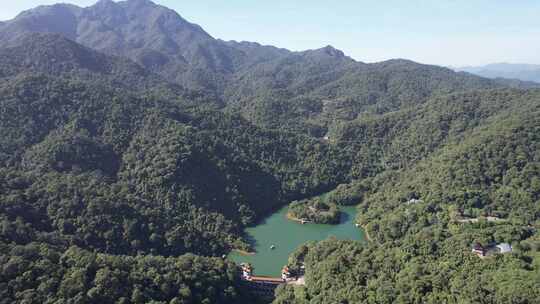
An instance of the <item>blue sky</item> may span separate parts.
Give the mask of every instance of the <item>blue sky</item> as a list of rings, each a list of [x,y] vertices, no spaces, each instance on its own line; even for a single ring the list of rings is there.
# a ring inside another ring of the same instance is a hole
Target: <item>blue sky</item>
[[[284,47],[293,50],[311,49],[331,45],[360,61],[372,62],[395,58],[405,58],[424,63],[459,66],[484,64],[496,62],[527,63],[540,64],[540,0],[387,0],[383,1],[351,0],[330,1],[326,0],[225,0],[155,0],[155,2],[172,8],[189,21],[199,24],[214,37],[229,40],[247,40]],[[0,4],[0,21],[12,18],[20,11],[40,5],[59,2],[54,0],[12,0]],[[83,7],[93,4],[97,0],[63,0]]]

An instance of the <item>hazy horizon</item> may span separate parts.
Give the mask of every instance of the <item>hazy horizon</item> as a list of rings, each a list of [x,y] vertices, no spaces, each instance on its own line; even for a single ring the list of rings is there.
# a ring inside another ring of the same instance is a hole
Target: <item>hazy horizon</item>
[[[409,1],[406,5],[395,0],[382,3],[369,3],[365,1],[344,0],[337,5],[324,2],[303,0],[295,1],[277,0],[272,2],[256,3],[245,0],[237,0],[224,3],[214,0],[193,3],[188,1],[155,0],[152,1],[175,10],[184,18],[203,27],[213,37],[225,40],[248,41],[285,48],[295,51],[320,48],[330,44],[356,60],[364,62],[375,62],[398,58],[408,59],[422,63],[453,67],[480,66],[493,63],[540,64],[540,41],[536,38],[540,32],[540,2],[527,0],[516,3],[498,0],[494,1],[480,0],[473,3],[464,0],[431,2],[426,0]],[[3,4],[0,20],[6,21],[13,18],[22,11],[41,5],[48,5],[61,2],[73,4],[84,7],[92,5],[98,0],[21,0]]]

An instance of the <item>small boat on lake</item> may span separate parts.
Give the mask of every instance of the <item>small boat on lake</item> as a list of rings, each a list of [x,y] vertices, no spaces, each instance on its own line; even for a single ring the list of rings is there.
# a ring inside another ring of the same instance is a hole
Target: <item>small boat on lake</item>
[[[275,245],[271,245],[270,248],[272,250],[273,250],[277,247]]]

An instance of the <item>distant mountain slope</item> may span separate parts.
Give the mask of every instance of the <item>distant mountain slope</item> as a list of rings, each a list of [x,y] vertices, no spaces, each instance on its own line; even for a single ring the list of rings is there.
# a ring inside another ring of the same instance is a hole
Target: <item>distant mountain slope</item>
[[[126,56],[140,63],[151,71],[158,72],[170,79],[188,87],[202,87],[216,89],[223,83],[225,75],[232,72],[245,61],[246,56],[242,50],[229,46],[224,42],[214,39],[199,26],[189,23],[174,11],[145,0],[133,0],[117,2],[109,0],[102,0],[92,6],[83,8],[65,4],[39,7],[22,13],[13,20],[6,23],[1,27],[0,39],[8,44],[24,32],[55,32],[92,48],[109,54]]]
[[[364,112],[380,114],[425,103],[431,96],[453,92],[495,88],[505,86],[490,80],[463,73],[457,73],[442,67],[419,64],[408,60],[392,60],[371,64],[357,62],[332,47],[326,47],[321,49],[295,53],[260,64],[236,74],[235,79],[225,92],[225,99],[229,101],[229,107],[238,110],[249,119],[259,124],[270,126],[288,126],[295,129],[307,130],[314,135],[322,136],[335,122],[353,120]]]
[[[179,86],[167,82],[161,77],[146,70],[139,65],[126,58],[110,56],[100,53],[92,49],[85,47],[57,34],[28,33],[19,36],[17,40],[12,41],[10,47],[0,48],[0,77],[11,77],[23,73],[41,73],[49,75],[73,77],[84,79],[91,79],[95,81],[113,81],[113,84],[127,88],[134,89],[146,90],[160,86],[170,88],[175,87],[180,90]]]
[[[79,44],[61,35],[54,33],[29,32],[20,35],[8,44],[0,48],[0,78],[11,78],[36,74],[67,78],[83,81],[88,81],[111,87],[126,89],[150,95],[155,94],[168,97],[186,105],[193,104],[210,104],[217,108],[222,107],[220,100],[216,95],[204,90],[190,89],[169,81],[160,75],[149,71],[140,65],[125,57],[110,55],[105,54]]]
[[[499,78],[516,79],[524,81],[529,81],[536,82],[540,83],[540,65],[528,64],[518,64],[500,63],[495,64],[489,64],[484,66],[466,67],[455,68],[456,71],[462,71],[467,72],[478,75],[483,77],[492,78]]]

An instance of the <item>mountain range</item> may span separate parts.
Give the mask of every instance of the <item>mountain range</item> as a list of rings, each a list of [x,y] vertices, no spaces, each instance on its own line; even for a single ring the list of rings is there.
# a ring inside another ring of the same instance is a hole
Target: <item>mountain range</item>
[[[463,73],[453,73],[450,69],[419,64],[405,60],[393,60],[372,64],[357,62],[331,46],[302,52],[292,52],[284,49],[247,42],[224,41],[213,38],[199,26],[188,22],[174,11],[145,0],[116,1],[102,0],[92,6],[85,8],[64,4],[40,7],[22,13],[14,19],[0,25],[0,37],[6,47],[24,44],[23,35],[36,32],[59,34],[86,47],[108,55],[129,58],[149,73],[190,90],[192,94],[208,96],[218,106],[241,112],[244,117],[258,124],[269,126],[292,125],[293,129],[306,131],[321,136],[335,119],[352,119],[362,112],[382,113],[423,102],[433,94],[468,89],[497,87],[502,82],[502,86],[526,87],[535,86],[528,83],[493,81]],[[280,108],[279,114],[274,113],[274,108]],[[260,103],[264,107],[254,107]]]
[[[303,245],[289,257],[291,270],[305,266],[305,286],[283,285],[276,290],[274,303],[534,303],[540,297],[538,281],[540,253],[540,88],[533,82],[484,77],[402,59],[371,63],[358,62],[332,46],[298,52],[251,42],[221,41],[183,18],[176,12],[147,0],[101,1],[87,8],[66,4],[36,7],[0,25],[0,167],[0,303],[253,303],[266,300],[252,296],[239,279],[237,266],[222,257],[232,250],[250,251],[251,246],[244,229],[292,201],[324,196],[337,205],[358,204],[358,222],[370,237],[365,244],[334,239]],[[515,253],[482,258],[470,253],[470,245],[502,243],[512,243]]]
[[[454,70],[458,71],[462,71],[467,72],[488,78],[498,78],[515,79],[523,81],[528,81],[540,83],[540,65],[528,64],[521,64],[499,63],[494,64],[490,64],[482,66],[461,67]]]

